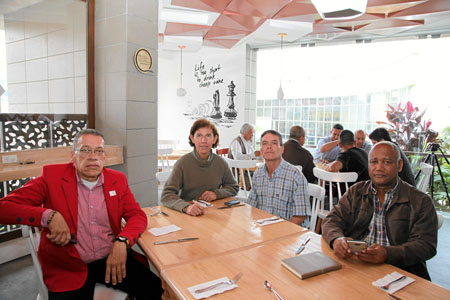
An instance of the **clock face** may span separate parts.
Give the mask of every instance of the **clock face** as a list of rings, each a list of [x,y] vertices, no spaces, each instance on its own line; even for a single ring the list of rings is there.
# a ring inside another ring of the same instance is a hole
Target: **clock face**
[[[136,50],[134,57],[134,61],[135,65],[139,72],[143,73],[147,73],[151,71],[152,65],[152,57],[150,53],[147,49],[144,48],[140,48]]]

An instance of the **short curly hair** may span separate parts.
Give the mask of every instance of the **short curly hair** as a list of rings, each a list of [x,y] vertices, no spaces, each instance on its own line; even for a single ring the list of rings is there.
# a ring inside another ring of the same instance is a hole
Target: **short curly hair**
[[[215,125],[208,120],[206,119],[197,119],[199,120],[195,121],[191,127],[189,138],[188,136],[189,143],[192,147],[196,147],[195,146],[192,142],[190,136],[194,136],[196,131],[200,129],[201,128],[208,128],[212,129],[213,137],[217,137],[217,138],[216,142],[212,145],[212,148],[216,148],[219,143],[219,134],[217,129]]]

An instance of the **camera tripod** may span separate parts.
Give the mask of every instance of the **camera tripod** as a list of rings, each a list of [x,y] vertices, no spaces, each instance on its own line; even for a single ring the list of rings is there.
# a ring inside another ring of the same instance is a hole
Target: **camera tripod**
[[[423,162],[428,163],[433,166],[432,176],[429,184],[430,186],[431,196],[433,200],[434,198],[434,182],[433,178],[434,174],[435,166],[436,164],[438,169],[449,203],[450,203],[450,198],[447,186],[447,182],[446,184],[436,153],[439,150],[442,155],[442,157],[446,160],[447,164],[450,164],[449,161],[440,147],[440,145],[435,143],[430,143],[427,147],[426,151],[431,151],[431,153],[428,153]],[[420,168],[419,170],[415,177],[416,181],[419,176],[421,172]]]

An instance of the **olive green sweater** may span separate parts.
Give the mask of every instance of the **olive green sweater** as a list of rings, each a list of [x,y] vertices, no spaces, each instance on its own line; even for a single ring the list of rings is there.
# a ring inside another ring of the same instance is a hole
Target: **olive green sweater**
[[[198,198],[206,191],[214,191],[218,199],[234,196],[238,193],[239,187],[231,172],[231,171],[226,161],[218,155],[211,153],[208,160],[201,160],[194,150],[179,159],[175,164],[173,169],[164,187],[161,200],[163,205],[181,212],[186,206],[191,205],[187,202]]]

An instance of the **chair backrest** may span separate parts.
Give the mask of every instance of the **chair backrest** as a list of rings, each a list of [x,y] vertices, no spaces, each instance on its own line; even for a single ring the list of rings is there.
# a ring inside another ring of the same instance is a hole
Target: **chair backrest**
[[[40,230],[39,228],[27,226],[28,233],[28,237],[27,241],[29,245],[35,271],[38,278],[39,286],[39,293],[37,296],[37,300],[48,300],[48,290],[43,280],[43,276],[41,266],[37,255],[39,242],[40,242]],[[127,299],[128,295],[124,292],[107,287],[101,284],[96,284],[94,294],[94,300],[123,300]]]
[[[309,229],[314,232],[315,232],[317,222],[317,218],[319,207],[324,200],[325,194],[325,189],[322,187],[318,185],[310,183],[308,183],[308,188],[309,196],[313,198],[312,200],[311,217]]]
[[[229,148],[224,148],[220,149],[216,149],[216,154],[224,157],[228,157],[227,156],[229,152]]]
[[[156,172],[156,174],[155,175],[159,183],[159,185],[161,185],[163,186],[169,177],[171,172],[169,171],[163,171],[161,172]]]
[[[170,171],[171,167],[169,161],[169,155],[173,153],[173,149],[171,148],[159,148],[158,151],[158,161],[159,161],[158,165],[158,169],[160,169],[163,171]]]
[[[178,140],[158,140],[158,147],[159,149],[168,148],[176,149],[179,142]]]
[[[348,182],[356,182],[358,175],[356,172],[329,172],[321,169],[316,166],[313,170],[314,176],[319,179],[320,186],[325,188],[327,181],[330,185],[329,192],[329,205],[330,203],[329,209],[331,210],[333,203],[333,190],[332,186],[333,182],[337,183],[338,199],[340,199],[343,193],[341,192],[340,183],[344,183],[347,191],[348,187]],[[322,202],[320,209],[324,210],[324,202]]]
[[[423,174],[418,183],[417,184],[417,189],[419,189],[421,191],[426,193],[432,176],[433,170],[433,166],[429,164],[422,162],[420,164],[420,169],[422,174]]]
[[[444,217],[441,213],[437,213],[438,224],[438,228],[439,230],[442,226],[444,221]]]
[[[247,175],[249,180],[250,186],[252,185],[252,181],[251,176],[250,169],[255,169],[257,164],[257,160],[237,160],[226,158],[225,159],[232,171],[233,175],[238,183],[239,183],[243,186],[245,195],[248,196],[249,192],[247,190],[246,181],[244,180],[245,172],[247,172]],[[242,180],[240,180],[240,175],[242,176]]]
[[[35,272],[37,276],[39,284],[39,293],[36,299],[48,300],[48,291],[46,286],[43,280],[43,276],[41,266],[37,255],[38,251],[38,247],[40,240],[40,229],[27,226],[28,233],[28,237],[27,241],[30,248],[31,255]]]

